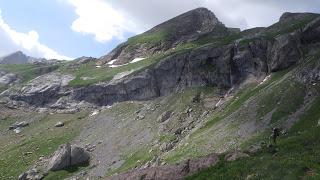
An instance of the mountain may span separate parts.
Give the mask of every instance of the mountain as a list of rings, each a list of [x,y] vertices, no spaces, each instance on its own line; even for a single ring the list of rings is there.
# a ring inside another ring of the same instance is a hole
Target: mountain
[[[46,59],[40,58],[36,58],[25,55],[22,51],[19,51],[15,52],[0,58],[0,64],[24,64],[43,61]]]
[[[198,8],[167,21],[140,35],[131,38],[100,59],[81,57],[75,61],[61,62],[50,64],[25,64],[14,66],[0,65],[0,88],[0,147],[0,163],[6,166],[0,166],[0,179],[13,179],[20,174],[20,179],[54,179],[77,178],[130,179],[305,179],[319,179],[320,125],[320,15],[312,13],[284,13],[277,22],[268,27],[259,27],[242,31],[234,28],[227,28],[206,8]],[[8,77],[15,78],[12,84]]]
[[[0,63],[3,64],[24,64],[28,63],[29,58],[24,54],[22,53],[24,52],[18,51],[8,55],[1,58],[0,59]]]
[[[151,56],[157,53],[161,53],[169,50],[189,41],[197,39],[200,37],[209,33],[216,37],[223,36],[230,34],[232,30],[225,27],[216,17],[212,12],[205,8],[198,8],[185,13],[167,21],[155,27],[144,33],[134,37],[128,39],[128,41],[120,45],[112,51],[107,55],[100,58],[101,61],[105,62],[109,62],[115,60],[114,64],[122,64],[127,63],[132,60],[136,58],[143,58]]]

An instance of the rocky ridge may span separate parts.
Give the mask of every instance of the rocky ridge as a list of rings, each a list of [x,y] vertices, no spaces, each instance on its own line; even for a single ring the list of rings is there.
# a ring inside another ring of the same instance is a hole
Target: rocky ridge
[[[98,106],[110,105],[116,102],[135,100],[147,100],[177,92],[190,87],[207,86],[212,86],[227,90],[240,84],[249,78],[254,78],[258,80],[262,80],[270,73],[289,68],[299,63],[304,61],[304,56],[303,47],[309,46],[319,39],[318,30],[320,19],[316,19],[303,29],[300,29],[290,34],[283,34],[271,39],[265,36],[261,36],[250,39],[250,43],[235,42],[220,46],[212,45],[208,45],[187,51],[174,54],[167,56],[153,66],[144,70],[129,75],[115,81],[96,84],[85,87],[71,89],[62,93],[58,90],[66,83],[61,83],[57,78],[57,83],[45,83],[47,88],[41,88],[41,92],[36,89],[32,89],[25,87],[16,93],[8,96],[12,99],[20,101],[21,100],[36,106],[52,106],[63,99],[70,99],[67,101],[86,102]],[[50,94],[50,99],[44,100],[48,94]],[[31,86],[36,86],[32,81]]]

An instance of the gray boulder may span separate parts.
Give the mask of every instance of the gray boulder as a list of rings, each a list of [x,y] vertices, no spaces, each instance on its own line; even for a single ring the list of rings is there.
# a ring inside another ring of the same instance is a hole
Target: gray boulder
[[[66,144],[59,147],[59,148],[54,154],[49,163],[49,170],[54,171],[60,170],[69,167],[71,164],[71,146],[70,144]]]
[[[90,156],[89,152],[88,152],[82,148],[81,147],[73,146],[71,148],[71,166],[73,166],[88,162],[90,158]]]
[[[61,170],[69,167],[74,166],[80,165],[86,163],[88,163],[90,159],[90,155],[87,151],[80,147],[73,145],[71,146],[70,144],[66,144],[61,146],[60,147],[54,154],[49,163],[48,170],[55,171]]]
[[[17,122],[9,127],[9,131],[10,130],[20,129],[24,127],[29,126],[29,123],[25,121],[21,121],[23,122]]]
[[[39,173],[37,169],[33,169],[29,170],[25,172],[20,175],[19,174],[18,180],[40,180],[44,178],[44,176],[43,175]]]
[[[167,111],[162,114],[161,115],[157,120],[157,122],[161,123],[164,122],[170,118],[172,114],[172,111]]]
[[[64,123],[63,122],[59,122],[55,124],[55,127],[63,127],[64,125]]]

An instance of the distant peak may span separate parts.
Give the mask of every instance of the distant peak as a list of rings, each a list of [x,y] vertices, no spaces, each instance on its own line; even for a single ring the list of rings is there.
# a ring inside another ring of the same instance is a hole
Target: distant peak
[[[222,25],[222,24],[218,19],[213,12],[206,8],[202,7],[201,7],[189,11],[179,15],[165,22],[158,25],[150,30],[149,32],[153,32],[158,30],[161,29],[179,29],[179,31],[185,31],[190,30],[186,33],[201,31],[202,32],[206,32],[210,31],[217,25]]]
[[[8,55],[26,55],[21,51],[20,50],[15,52],[14,52]]]
[[[192,10],[191,11],[206,12],[212,12],[210,10],[204,7],[200,7]],[[190,12],[190,11],[189,10],[189,12]]]
[[[302,18],[309,16],[312,16],[317,15],[319,14],[311,13],[298,13],[286,12],[282,14],[280,18],[280,22],[288,21]]]

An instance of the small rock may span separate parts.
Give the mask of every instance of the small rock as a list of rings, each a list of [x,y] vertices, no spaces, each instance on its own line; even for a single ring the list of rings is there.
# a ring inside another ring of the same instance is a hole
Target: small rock
[[[207,110],[206,111],[205,110],[201,116],[202,117],[204,117],[208,115],[209,113]]]
[[[172,111],[167,111],[162,114],[160,116],[157,120],[158,123],[162,123],[169,119],[171,117],[172,113]]]
[[[21,122],[17,123],[19,122],[17,122],[9,127],[9,130],[13,130],[18,128],[22,128],[30,125],[29,124],[29,123],[25,121]]]
[[[55,127],[63,127],[64,125],[64,123],[63,122],[59,122],[55,124]]]
[[[259,145],[251,145],[247,150],[248,153],[253,153],[251,154],[258,152],[261,148],[261,146]]]
[[[228,162],[237,160],[243,158],[249,157],[249,155],[245,153],[239,151],[235,151],[235,152],[230,153],[225,156],[225,160],[228,161]]]
[[[137,115],[138,116],[134,119],[137,120],[141,120],[145,118],[145,116],[143,115],[139,115],[141,114]]]
[[[180,128],[176,129],[174,133],[176,135],[180,135],[182,133],[183,129],[181,126]]]
[[[44,178],[44,175],[40,174],[39,173],[37,169],[32,169],[30,170],[25,172],[20,175],[19,175],[18,179],[21,180],[40,180]]]
[[[21,174],[20,174],[18,178],[18,180],[27,180],[27,178],[28,174],[25,172]]]
[[[25,152],[24,155],[26,156],[32,154],[32,152]]]
[[[91,117],[97,115],[99,112],[99,110],[94,110],[90,116]]]
[[[18,128],[14,129],[14,132],[17,134],[21,133],[22,129],[21,131],[21,128]]]

